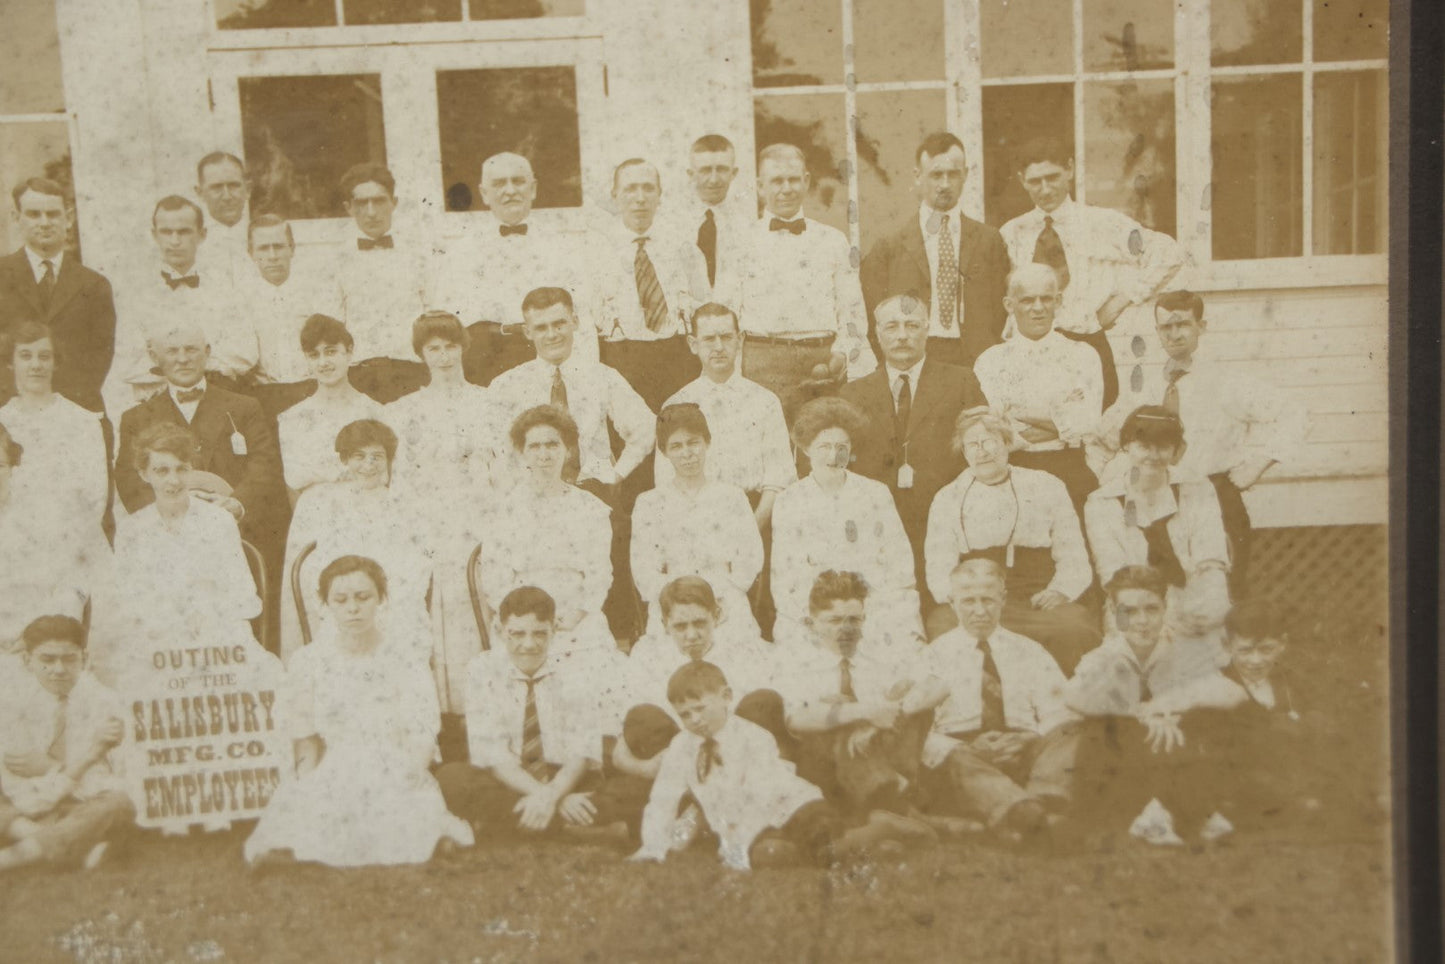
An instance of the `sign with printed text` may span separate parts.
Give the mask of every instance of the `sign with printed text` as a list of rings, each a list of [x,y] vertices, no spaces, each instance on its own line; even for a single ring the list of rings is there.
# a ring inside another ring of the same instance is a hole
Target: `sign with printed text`
[[[225,829],[233,820],[259,817],[291,763],[291,746],[277,719],[277,702],[284,671],[279,659],[253,644],[153,649],[147,663],[134,667],[123,690],[129,699],[127,779],[140,826],[180,833],[197,824],[208,830]]]

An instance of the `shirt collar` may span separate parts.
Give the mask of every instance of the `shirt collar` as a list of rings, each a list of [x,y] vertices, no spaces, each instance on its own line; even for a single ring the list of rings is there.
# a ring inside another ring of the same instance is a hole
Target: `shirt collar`
[[[204,392],[208,387],[206,378],[204,376],[196,384],[183,389],[179,388],[171,383],[167,383],[167,389],[174,403],[178,406],[181,404],[177,396],[178,391],[192,391],[196,389],[200,389]]]
[[[27,246],[24,249],[33,272],[37,279],[44,274],[43,262],[49,259],[58,278],[65,252],[62,251],[46,259]]]
[[[940,218],[947,216],[950,231],[957,234],[962,217],[961,201],[946,211],[938,211],[926,203],[920,201],[919,212],[919,226],[926,236],[929,232],[930,224],[935,216]]]
[[[1065,224],[1069,222],[1075,207],[1075,203],[1071,196],[1065,198],[1053,212],[1044,212],[1041,208],[1035,207],[1032,213],[1041,225],[1045,217],[1051,218],[1055,224]]]
[[[201,276],[199,259],[197,260],[186,273],[177,272],[169,263],[162,262],[160,270],[163,275],[170,278],[178,278],[194,276],[199,277]]]
[[[760,221],[766,226],[774,219],[787,223],[807,220],[805,211],[801,209],[798,214],[790,218],[783,218],[764,208]]]
[[[915,393],[918,389],[921,370],[926,361],[926,357],[921,359],[913,366],[905,371],[896,369],[892,365],[885,362],[889,388],[893,390],[899,376],[905,374],[909,376],[910,390]]]

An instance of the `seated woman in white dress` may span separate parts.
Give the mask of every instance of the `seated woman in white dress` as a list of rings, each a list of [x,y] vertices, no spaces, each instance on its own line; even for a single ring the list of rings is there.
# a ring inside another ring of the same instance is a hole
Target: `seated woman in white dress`
[[[432,654],[426,598],[431,575],[431,561],[427,556],[413,501],[390,486],[397,442],[394,432],[382,422],[365,419],[345,425],[334,438],[334,450],[342,468],[341,481],[320,483],[308,489],[297,503],[288,533],[282,590],[281,655],[287,662],[321,627],[323,612],[313,590],[319,573],[332,561],[344,555],[361,555],[378,560],[391,576],[388,634],[415,646],[418,659],[424,664]],[[307,616],[304,628],[297,604],[297,591]],[[316,544],[297,570],[296,561],[312,543]]]
[[[655,627],[659,597],[664,586],[681,576],[700,576],[714,588],[722,613],[720,637],[754,644],[761,638],[747,595],[763,564],[763,545],[748,497],[741,488],[709,479],[706,467],[711,436],[705,416],[696,404],[686,403],[664,406],[657,419],[657,451],[672,464],[671,478],[637,497],[632,515],[631,566],[635,585],[648,607],[650,623]]]
[[[92,668],[100,678],[124,690],[130,672],[146,672],[156,650],[196,645],[240,645],[258,656],[262,652],[249,621],[261,615],[261,604],[234,517],[225,509],[192,491],[190,475],[199,445],[189,429],[170,423],[159,423],[143,429],[136,441],[135,469],[156,495],[154,502],[117,522],[114,589],[97,602],[91,648]]]
[[[525,410],[514,421],[510,430],[510,441],[526,471],[523,480],[496,504],[482,548],[480,567],[484,611],[495,635],[496,607],[511,590],[528,585],[543,589],[555,600],[558,626],[557,649],[565,655],[583,655],[611,662],[621,657],[601,609],[612,582],[610,509],[601,500],[562,478],[569,452],[577,452],[578,436],[577,424],[563,411],[548,405]]]
[[[1169,585],[1167,604],[1172,628],[1180,638],[1207,641],[1221,647],[1218,656],[1223,659],[1221,627],[1229,608],[1228,576],[1230,556],[1217,495],[1209,479],[1186,477],[1175,465],[1185,446],[1184,428],[1177,416],[1162,406],[1140,406],[1126,418],[1120,431],[1121,455],[1128,460],[1128,470],[1105,473],[1108,480],[1086,500],[1084,514],[1085,528],[1100,583],[1106,585],[1116,572],[1127,566],[1148,565],[1162,572]]]
[[[423,544],[434,560],[431,606],[432,633],[437,649],[434,659],[446,667],[438,672],[444,713],[462,713],[468,663],[481,649],[481,639],[469,598],[465,569],[471,552],[482,538],[486,510],[513,479],[508,455],[501,451],[503,429],[485,388],[466,382],[461,360],[469,338],[457,317],[445,312],[426,312],[413,323],[413,348],[427,367],[430,381],[418,391],[403,396],[385,407],[385,419],[399,434],[393,486],[406,494],[421,514]]]
[[[344,470],[334,459],[333,444],[339,429],[352,422],[365,419],[386,420],[381,405],[352,386],[348,378],[354,344],[353,337],[342,321],[326,315],[316,314],[308,318],[301,329],[300,345],[316,387],[314,393],[277,415],[277,425],[286,485],[294,506],[302,491],[318,483],[338,480]]]
[[[373,559],[345,555],[328,563],[316,582],[331,619],[325,636],[296,655],[289,667],[277,710],[295,745],[296,774],[282,781],[245,846],[244,857],[253,864],[299,861],[341,866],[423,863],[450,845],[470,846],[474,841],[470,826],[449,813],[429,767],[434,758],[440,721],[434,686],[426,668],[412,656],[417,644],[386,635],[380,616],[388,599],[387,575]]]
[[[44,513],[47,525],[86,540],[105,539],[101,526],[109,492],[109,478],[105,438],[100,416],[79,406],[53,390],[54,373],[65,360],[58,357],[50,330],[37,322],[21,322],[1,344],[6,365],[12,369],[17,395],[0,407],[0,424],[9,430],[11,437],[26,450],[25,465],[15,470],[13,483],[23,499],[27,498],[32,511]]]
[[[778,496],[773,513],[771,588],[778,614],[773,636],[779,644],[806,644],[809,593],[819,574],[828,570],[859,572],[869,587],[870,626],[880,630],[880,641],[910,649],[923,641],[920,603],[915,583],[912,550],[888,487],[884,484],[849,471],[852,441],[867,423],[861,410],[841,398],[825,397],[808,402],[799,411],[791,432],[794,444],[808,455],[812,471]]]

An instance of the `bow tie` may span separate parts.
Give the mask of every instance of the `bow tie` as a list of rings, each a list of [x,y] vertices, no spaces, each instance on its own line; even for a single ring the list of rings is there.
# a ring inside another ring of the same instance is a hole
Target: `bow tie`
[[[179,404],[188,404],[200,401],[204,393],[204,387],[193,387],[195,388],[177,390],[175,394],[176,400]]]
[[[357,246],[359,250],[366,251],[379,248],[384,249],[394,249],[394,243],[393,239],[389,234],[375,239],[360,236],[357,240]]]
[[[806,222],[803,218],[787,221],[777,218],[771,218],[769,225],[769,230],[774,232],[779,231],[786,231],[794,235],[800,235],[806,230]]]
[[[503,224],[499,225],[499,232],[501,237],[507,237],[515,235],[520,235],[525,236],[528,232],[528,225],[525,223],[515,225]]]
[[[200,281],[198,275],[192,274],[180,277],[175,277],[162,272],[161,275],[171,291],[183,286],[193,289],[198,288]]]

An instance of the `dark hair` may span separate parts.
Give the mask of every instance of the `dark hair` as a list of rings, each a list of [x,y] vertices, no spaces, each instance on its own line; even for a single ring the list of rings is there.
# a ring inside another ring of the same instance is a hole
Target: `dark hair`
[[[67,198],[64,188],[57,182],[48,178],[30,177],[16,184],[11,193],[15,208],[19,210],[21,197],[28,191],[48,196],[59,197],[64,202]]]
[[[20,464],[24,449],[22,445],[14,440],[9,431],[4,425],[0,423],[0,448],[4,451],[8,465],[12,468]]]
[[[1147,405],[1136,408],[1125,419],[1119,432],[1119,444],[1121,448],[1136,440],[1147,446],[1177,448],[1184,444],[1184,428],[1178,416],[1162,406]]]
[[[440,338],[465,350],[470,344],[469,335],[457,316],[445,311],[427,311],[416,319],[413,324],[412,341],[414,352],[421,358],[425,344],[435,338]]]
[[[659,597],[659,606],[663,619],[667,619],[675,607],[688,604],[701,606],[711,612],[716,612],[718,608],[716,596],[712,587],[706,580],[698,576],[683,576],[669,582],[662,590]]]
[[[728,151],[736,152],[734,146],[728,138],[720,134],[710,133],[700,137],[691,144],[690,153],[706,153]]]
[[[87,632],[80,620],[64,615],[45,615],[32,620],[23,630],[21,636],[26,652],[31,652],[45,642],[56,641],[71,643],[83,651],[87,648]]]
[[[1161,570],[1145,565],[1128,565],[1117,570],[1104,587],[1110,600],[1115,600],[1121,592],[1132,590],[1141,590],[1149,592],[1163,599],[1167,599],[1168,583]]]
[[[521,453],[524,449],[527,435],[532,429],[542,426],[552,427],[558,432],[565,447],[570,451],[576,451],[579,441],[579,435],[576,423],[567,412],[550,405],[543,405],[524,410],[513,422],[509,431],[509,437],[515,451]]]
[[[381,600],[387,599],[387,577],[380,564],[370,558],[357,555],[344,555],[335,559],[322,569],[318,581],[320,597],[323,601],[328,598],[330,589],[335,580],[344,576],[359,572],[365,574],[373,583]]]
[[[712,438],[707,420],[700,407],[694,403],[675,403],[664,406],[657,416],[656,425],[656,443],[658,451],[665,456],[664,449],[669,439],[679,431],[686,431],[700,436],[710,444]]]
[[[195,215],[197,228],[203,230],[205,223],[204,214],[201,207],[193,201],[182,196],[172,194],[164,197],[157,202],[153,210],[152,225],[154,229],[157,215],[163,211],[169,212],[190,209]]]
[[[30,344],[43,339],[50,339],[54,356],[58,365],[60,357],[59,347],[49,326],[37,321],[25,320],[20,322],[8,333],[0,336],[0,358],[6,366],[13,365],[14,351],[21,345]]]
[[[668,701],[674,705],[687,701],[694,700],[718,693],[727,688],[729,684],[721,668],[714,664],[703,660],[689,660],[673,673],[668,682],[667,691]]]
[[[498,622],[504,622],[515,616],[535,615],[541,622],[552,623],[556,616],[556,607],[554,599],[545,590],[532,586],[522,586],[511,591],[502,600],[498,608]]]
[[[928,134],[919,145],[915,154],[915,165],[921,165],[924,156],[935,157],[945,153],[954,148],[958,149],[966,154],[965,146],[959,138],[950,132],[943,131]]]
[[[847,571],[827,570],[817,576],[809,593],[808,603],[810,613],[819,613],[838,601],[865,601],[869,593],[868,585],[861,575],[855,572]]]
[[[354,348],[354,338],[344,323],[338,319],[324,314],[312,314],[301,327],[299,339],[302,352],[307,353],[314,351],[322,344],[340,344],[349,351]]]
[[[170,454],[185,464],[194,465],[199,454],[199,445],[193,433],[186,427],[172,423],[155,423],[142,430],[136,438],[133,460],[136,472],[143,472],[147,469],[151,453]]]
[[[1161,293],[1157,298],[1155,306],[1156,311],[1162,310],[1166,312],[1183,311],[1190,311],[1197,322],[1202,320],[1204,313],[1204,300],[1198,293],[1184,289],[1177,289]]]
[[[1248,639],[1252,640],[1273,639],[1288,641],[1290,635],[1289,622],[1283,608],[1272,600],[1262,599],[1253,599],[1239,602],[1231,608],[1224,621],[1226,632],[1231,639]]]
[[[343,175],[338,184],[344,199],[349,202],[356,187],[365,183],[375,183],[383,187],[390,198],[395,199],[395,179],[391,172],[383,165],[371,162],[364,162],[352,166]]]
[[[289,245],[295,247],[294,235],[289,221],[277,215],[268,213],[253,217],[248,224],[247,231],[247,239],[248,249],[254,244],[254,232],[259,228],[267,228],[279,226],[284,226],[286,239]]]
[[[196,174],[197,186],[202,182],[204,170],[208,167],[225,162],[232,162],[241,170],[243,179],[247,176],[246,166],[242,159],[231,153],[223,151],[214,151],[201,158],[196,167]]]
[[[1026,142],[1016,154],[1016,172],[1023,173],[1031,164],[1048,162],[1057,164],[1062,167],[1066,167],[1073,161],[1073,153],[1062,139],[1055,137],[1039,137]]]
[[[732,308],[717,302],[707,302],[695,309],[689,322],[691,334],[697,335],[699,319],[706,317],[725,317],[729,318],[735,331],[740,330],[738,315]]]
[[[643,158],[637,157],[630,157],[619,163],[614,169],[612,184],[613,191],[615,192],[617,187],[617,180],[621,172],[631,167],[641,166],[645,165],[654,167],[655,179],[660,192],[661,188],[660,174],[655,165]]]
[[[335,442],[335,450],[344,462],[367,446],[379,445],[383,448],[389,465],[393,462],[399,442],[394,431],[383,422],[373,419],[360,419],[347,424],[338,432]]]
[[[868,419],[857,406],[847,400],[834,396],[826,396],[810,400],[799,409],[791,431],[791,441],[801,449],[806,449],[820,433],[830,428],[842,428],[848,435],[851,441],[857,439],[866,427]]]
[[[524,316],[528,313],[542,311],[560,304],[564,305],[570,313],[575,313],[575,308],[572,296],[565,288],[548,286],[533,289],[524,297],[521,308]]]

